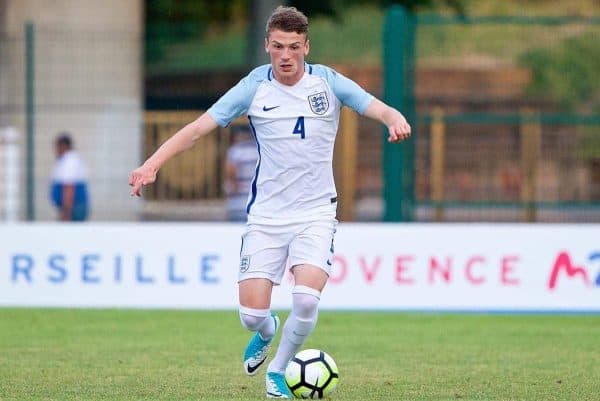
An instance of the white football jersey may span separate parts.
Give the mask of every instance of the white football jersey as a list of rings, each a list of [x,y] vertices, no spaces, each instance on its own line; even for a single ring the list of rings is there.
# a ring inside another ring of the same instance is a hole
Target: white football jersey
[[[374,97],[352,81],[327,66],[305,64],[305,73],[299,82],[292,86],[281,84],[275,79],[270,65],[264,65],[255,69],[224,95],[207,111],[220,126],[226,126],[234,119],[243,114],[247,114],[257,145],[259,156],[251,186],[246,209],[249,222],[266,223],[286,222],[311,218],[315,216],[335,214],[337,196],[334,182],[332,164],[334,143],[338,127],[340,110],[344,104],[362,115]]]

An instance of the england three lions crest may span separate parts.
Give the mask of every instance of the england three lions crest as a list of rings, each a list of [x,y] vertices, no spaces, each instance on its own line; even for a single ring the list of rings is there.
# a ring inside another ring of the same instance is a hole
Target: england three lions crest
[[[318,115],[322,115],[326,113],[329,107],[329,104],[326,92],[320,92],[315,94],[308,96],[308,101],[311,109],[314,113]]]

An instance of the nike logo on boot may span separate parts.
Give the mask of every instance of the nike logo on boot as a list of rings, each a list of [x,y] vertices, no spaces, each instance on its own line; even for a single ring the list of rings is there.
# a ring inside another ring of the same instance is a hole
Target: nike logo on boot
[[[266,358],[264,359],[255,365],[253,367],[249,362],[247,368],[249,374],[251,374],[257,370],[266,360]]]

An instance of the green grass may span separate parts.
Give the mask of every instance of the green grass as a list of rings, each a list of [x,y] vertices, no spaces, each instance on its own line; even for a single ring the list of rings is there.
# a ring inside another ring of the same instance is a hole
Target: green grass
[[[597,400],[600,396],[600,315],[563,316],[543,315],[479,315],[335,312],[322,310],[318,327],[305,347],[323,348],[335,358],[340,370],[340,385],[331,398],[341,400]],[[0,309],[0,400],[263,400],[263,374],[248,378],[241,372],[241,353],[249,336],[240,326],[237,312],[29,309]]]

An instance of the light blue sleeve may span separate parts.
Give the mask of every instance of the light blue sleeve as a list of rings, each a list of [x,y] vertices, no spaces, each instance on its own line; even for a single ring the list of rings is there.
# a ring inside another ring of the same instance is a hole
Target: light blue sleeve
[[[319,76],[325,79],[333,91],[335,95],[343,105],[350,107],[360,114],[364,114],[364,113],[371,102],[375,97],[366,91],[355,82],[329,67],[322,65],[312,65],[312,74]]]
[[[258,87],[262,81],[268,79],[268,65],[264,65],[255,69],[251,72],[228,91],[206,111],[215,121],[219,125],[223,127],[227,126],[231,121],[247,112]]]

